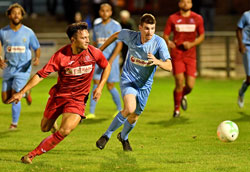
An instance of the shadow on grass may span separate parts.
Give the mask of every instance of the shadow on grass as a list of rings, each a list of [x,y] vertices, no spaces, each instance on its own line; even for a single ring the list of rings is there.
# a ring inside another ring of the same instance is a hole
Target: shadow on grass
[[[246,122],[250,121],[250,114],[248,114],[244,112],[238,112],[239,115],[241,115],[241,117],[236,119],[232,119],[232,121],[237,122]]]
[[[116,153],[118,155],[116,156],[108,157],[105,159],[107,160],[101,163],[99,172],[104,171],[124,171],[133,172],[152,171],[155,169],[153,168],[140,168],[138,165],[135,157],[133,157],[133,152],[120,152],[120,151]]]
[[[182,116],[178,118],[172,118],[168,120],[163,120],[156,122],[150,122],[147,124],[154,125],[160,125],[164,127],[170,127],[174,125],[179,125],[188,124],[189,118],[187,118]]]
[[[0,139],[2,139],[9,136],[11,133],[15,133],[20,131],[18,130],[13,130],[15,131],[8,130],[4,130],[6,131],[1,131],[0,134]]]
[[[94,124],[98,123],[99,124],[105,121],[109,120],[109,118],[102,118],[98,119],[85,119],[78,125],[87,124]]]

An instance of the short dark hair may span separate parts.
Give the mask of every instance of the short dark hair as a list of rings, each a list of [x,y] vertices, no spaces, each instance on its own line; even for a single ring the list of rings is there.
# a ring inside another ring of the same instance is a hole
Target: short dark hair
[[[10,5],[8,9],[6,11],[6,15],[9,16],[10,15],[13,8],[20,8],[22,13],[22,15],[23,17],[26,13],[24,9],[20,4],[16,3],[15,3],[11,5]]]
[[[87,30],[88,28],[88,24],[85,22],[81,22],[77,23],[73,23],[68,26],[66,32],[68,36],[69,39],[76,34],[78,30]]]
[[[145,14],[144,13],[140,19],[140,24],[142,27],[143,23],[152,24],[156,24],[156,22],[155,18],[152,14],[146,13]]]

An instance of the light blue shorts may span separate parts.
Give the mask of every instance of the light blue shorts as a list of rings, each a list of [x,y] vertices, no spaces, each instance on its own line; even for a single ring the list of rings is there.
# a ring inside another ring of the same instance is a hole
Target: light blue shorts
[[[115,59],[112,65],[111,70],[109,77],[107,81],[109,83],[119,82],[120,80],[120,67],[117,59]],[[99,80],[101,79],[101,75],[103,71],[103,69],[102,69],[97,65],[95,65],[95,69],[93,79],[95,80]]]
[[[24,87],[28,80],[30,76],[30,73],[31,67],[25,72],[18,72],[20,71],[15,68],[17,67],[12,66],[8,66],[8,67],[4,69],[3,73],[2,88],[2,92],[9,91],[7,90],[12,90],[12,89],[18,92]]]
[[[147,88],[138,88],[134,83],[123,81],[121,81],[120,85],[122,97],[126,96],[124,95],[132,94],[136,96],[136,108],[135,113],[138,115],[140,115],[143,111],[146,105],[150,91],[151,91],[151,87]]]
[[[250,76],[250,45],[246,46],[246,51],[243,55],[243,62],[245,70],[246,75],[249,76]]]

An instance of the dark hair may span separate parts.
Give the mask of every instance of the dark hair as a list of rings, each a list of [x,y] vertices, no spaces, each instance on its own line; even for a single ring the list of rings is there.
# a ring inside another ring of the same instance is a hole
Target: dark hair
[[[155,18],[152,14],[146,13],[145,14],[144,13],[140,19],[140,24],[142,27],[143,23],[152,24],[156,24],[156,22]]]
[[[66,32],[68,36],[68,37],[70,40],[73,35],[74,37],[75,32],[76,34],[78,30],[87,30],[88,28],[88,24],[85,22],[81,22],[77,23],[73,23],[68,26]]]
[[[22,15],[23,17],[26,13],[24,9],[20,4],[16,3],[15,3],[11,5],[10,5],[8,9],[6,11],[6,15],[9,16],[10,15],[13,8],[20,8],[21,10]]]

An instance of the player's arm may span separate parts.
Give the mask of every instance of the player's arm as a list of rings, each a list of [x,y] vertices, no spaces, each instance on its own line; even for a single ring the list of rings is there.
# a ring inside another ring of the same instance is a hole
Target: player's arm
[[[38,48],[34,51],[35,53],[35,58],[33,60],[33,65],[35,66],[39,65],[40,61],[40,58],[41,50],[42,49]]]
[[[148,58],[151,62],[152,61],[151,65],[156,65],[160,67],[162,69],[170,72],[171,70],[172,72],[172,65],[171,60],[167,59],[166,61],[158,60],[153,54],[149,53],[148,53]]]
[[[169,39],[169,35],[165,34],[164,33],[163,38],[168,46],[168,47],[172,49],[176,47],[175,43]]]
[[[37,74],[35,74],[22,89],[18,92],[14,94],[13,95],[7,102],[7,103],[11,103],[13,102],[18,103],[26,92],[35,86],[44,79]]]
[[[198,45],[205,39],[205,34],[203,34],[205,33],[201,34],[195,39],[196,40],[192,42],[186,41],[184,41],[183,44],[184,48],[188,50],[189,49]]]
[[[100,98],[102,91],[103,88],[109,76],[111,70],[111,66],[108,62],[107,65],[103,71],[101,77],[100,81],[97,87],[93,92],[93,99],[96,101],[98,101]]]
[[[94,47],[97,47],[97,42],[96,41],[92,41],[94,42],[92,43]]]
[[[112,64],[114,60],[120,52],[122,48],[123,44],[122,42],[118,42],[109,60],[110,65],[112,65]]]
[[[246,49],[246,48],[242,41],[242,28],[237,27],[236,31],[236,35],[238,42],[239,50],[241,53],[245,53]]]
[[[117,39],[120,32],[115,32],[114,34],[109,37],[99,49],[102,51]]]
[[[5,61],[1,55],[2,51],[2,45],[0,41],[0,68],[3,69],[7,67],[6,61]]]

